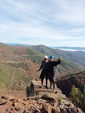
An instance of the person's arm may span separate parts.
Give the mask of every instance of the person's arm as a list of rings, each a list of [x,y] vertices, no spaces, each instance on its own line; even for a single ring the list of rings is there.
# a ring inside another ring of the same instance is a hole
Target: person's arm
[[[56,66],[61,63],[61,56],[60,58],[59,56],[58,61],[53,61],[52,64],[54,66]]]
[[[38,70],[39,72],[41,70],[43,65],[43,60],[40,67]]]

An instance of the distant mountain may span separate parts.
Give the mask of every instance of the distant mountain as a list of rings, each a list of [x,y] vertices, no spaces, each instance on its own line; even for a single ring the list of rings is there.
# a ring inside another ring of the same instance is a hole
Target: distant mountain
[[[53,49],[49,47],[43,45],[40,45],[36,46],[32,46],[28,47],[31,48],[41,53],[48,55],[48,56],[53,55],[56,57],[57,57],[61,56],[63,58],[61,59],[72,61],[79,64],[83,66],[85,66],[85,52],[81,51],[65,51],[57,49]]]
[[[85,51],[85,47],[53,47],[51,48],[58,49],[70,51]]]
[[[33,46],[28,44],[24,44],[14,43],[6,43],[7,45],[14,46]]]
[[[64,46],[56,47],[52,47],[48,46],[53,49],[58,49],[68,51],[85,51],[85,47],[72,47]],[[25,44],[13,43],[6,43],[7,45],[14,46],[34,46],[29,44]]]

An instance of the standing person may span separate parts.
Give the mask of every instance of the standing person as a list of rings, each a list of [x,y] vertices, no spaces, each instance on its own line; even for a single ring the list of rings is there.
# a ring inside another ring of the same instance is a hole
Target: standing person
[[[54,61],[54,56],[52,55],[51,54],[50,59],[48,65],[48,75],[50,82],[50,88],[52,88],[52,83],[53,85],[53,92],[55,93],[56,92],[55,89],[55,76],[57,65],[61,63],[61,57],[58,58],[58,61]]]
[[[47,66],[48,60],[48,56],[44,56],[44,60],[42,62],[40,67],[38,71],[40,71],[42,68],[42,71],[40,75],[41,82],[41,86],[39,87],[43,87],[43,81],[45,76],[46,78],[46,88],[48,88],[48,84],[47,83],[48,79]]]

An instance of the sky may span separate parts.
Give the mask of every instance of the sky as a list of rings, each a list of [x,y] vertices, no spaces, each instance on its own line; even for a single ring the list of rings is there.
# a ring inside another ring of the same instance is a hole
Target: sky
[[[0,42],[5,43],[15,43],[33,45],[40,45],[53,46],[55,47],[60,46],[79,47],[85,47],[85,0],[0,0]]]

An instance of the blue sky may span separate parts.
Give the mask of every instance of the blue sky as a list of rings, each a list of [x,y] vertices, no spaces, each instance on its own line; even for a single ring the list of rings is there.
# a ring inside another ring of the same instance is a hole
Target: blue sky
[[[38,45],[42,44],[48,46],[60,46],[81,47],[85,47],[85,0],[0,0],[0,42],[5,43],[16,43],[25,44]]]

